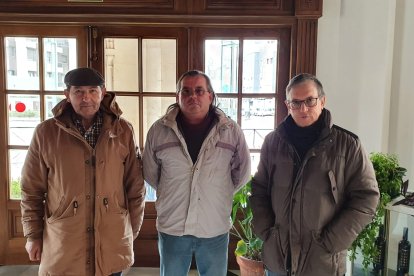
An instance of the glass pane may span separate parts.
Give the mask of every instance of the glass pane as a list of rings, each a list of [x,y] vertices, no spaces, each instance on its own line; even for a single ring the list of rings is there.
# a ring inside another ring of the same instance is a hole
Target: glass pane
[[[9,137],[9,145],[29,145],[32,137],[34,129],[40,122],[40,97],[32,95],[8,95],[8,115]]]
[[[224,113],[228,116],[233,120],[237,122],[237,99],[229,98],[224,98],[220,97],[219,99],[218,97],[218,102],[217,104],[220,109],[224,111]]]
[[[7,89],[20,90],[39,90],[39,59],[38,40],[37,38],[23,37],[6,37],[5,39],[7,80],[6,85]]]
[[[144,144],[146,139],[146,135],[149,129],[154,122],[160,118],[165,114],[167,109],[171,104],[175,103],[175,97],[144,97],[143,107],[144,113],[143,117],[144,121],[143,123],[144,125],[143,129],[144,137]],[[156,192],[151,186],[146,183],[147,190],[146,201],[156,201]]]
[[[76,38],[44,38],[43,42],[44,68],[45,90],[62,90],[66,88],[64,82],[63,82],[65,74],[70,70],[77,68]]]
[[[242,93],[276,93],[276,84],[277,52],[277,40],[244,40],[243,51],[243,78]]]
[[[176,61],[177,60],[176,53],[176,39],[143,39],[142,42],[143,89],[144,92],[176,92],[176,70],[177,66]]]
[[[205,72],[210,78],[214,89],[216,93],[237,93],[238,89],[238,67],[239,45],[239,40],[205,40]]]
[[[155,201],[156,199],[156,190],[151,187],[147,182],[145,182],[146,190],[146,195],[145,200],[148,201]]]
[[[145,97],[143,104],[143,124],[144,142],[145,144],[146,135],[149,129],[155,121],[162,117],[166,113],[167,107],[176,102],[175,97]]]
[[[21,176],[21,172],[25,159],[27,152],[27,150],[9,150],[9,159],[10,177],[9,181],[10,185],[9,193],[10,199],[21,199],[21,188],[20,184]]]
[[[123,113],[122,112],[122,117],[129,121],[132,125],[134,129],[135,138],[136,140],[136,144],[139,145],[139,140],[138,142],[139,134],[139,101],[138,97],[128,96],[116,96],[116,100],[119,106]]]
[[[250,153],[251,161],[251,174],[253,175],[257,172],[257,168],[260,160],[260,153]]]
[[[106,87],[110,91],[115,91],[138,92],[139,88],[138,83],[139,83],[138,64],[139,60],[138,53],[138,39],[116,38],[104,38],[105,76]]]
[[[274,129],[275,109],[274,110],[275,102],[275,98],[269,98],[265,99],[261,98],[244,98],[242,104],[242,123],[241,125],[245,135],[248,145],[250,149],[260,149],[265,137],[268,133]]]
[[[62,95],[49,95],[45,96],[45,118],[48,119],[53,117],[52,110],[61,100],[65,99],[65,97],[62,93]]]

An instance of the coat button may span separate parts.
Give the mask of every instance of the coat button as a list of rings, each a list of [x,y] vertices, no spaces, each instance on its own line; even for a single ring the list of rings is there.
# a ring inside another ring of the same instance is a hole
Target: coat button
[[[85,164],[89,164],[90,162],[91,161],[87,160],[86,159]]]
[[[91,232],[91,227],[88,227],[87,230],[87,232]]]
[[[88,199],[90,199],[90,195],[86,195],[86,199],[90,200]]]

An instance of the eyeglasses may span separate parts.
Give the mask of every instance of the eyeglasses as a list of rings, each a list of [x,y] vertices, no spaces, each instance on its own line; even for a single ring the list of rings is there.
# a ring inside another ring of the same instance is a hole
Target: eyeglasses
[[[205,89],[201,88],[195,88],[194,90],[185,88],[179,91],[183,97],[189,97],[193,95],[193,92],[191,91],[194,91],[194,94],[199,97],[204,95],[206,91]]]
[[[286,101],[289,108],[293,110],[296,110],[301,108],[302,104],[303,104],[307,107],[313,107],[317,105],[317,100],[320,98],[316,97],[314,98],[308,98],[304,100],[298,100]]]

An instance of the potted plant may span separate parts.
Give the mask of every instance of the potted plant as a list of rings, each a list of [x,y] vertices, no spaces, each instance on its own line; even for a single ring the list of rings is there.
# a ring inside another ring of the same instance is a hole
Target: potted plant
[[[233,196],[232,218],[233,226],[230,233],[239,239],[235,253],[237,261],[240,267],[241,275],[243,276],[264,275],[264,268],[261,257],[262,240],[253,233],[252,221],[253,215],[249,199],[251,192],[251,180]]]
[[[386,205],[392,200],[400,195],[404,177],[407,170],[399,165],[398,159],[395,155],[377,152],[369,154],[373,165],[380,192],[380,201],[376,213],[372,222],[366,226],[366,228],[361,232],[353,243],[350,249],[350,260],[353,261],[357,258],[357,250],[359,249],[363,257],[362,264],[367,275],[369,266],[373,264],[375,258],[379,253],[377,248],[375,245],[375,241],[378,235],[380,226],[384,224],[385,209]]]

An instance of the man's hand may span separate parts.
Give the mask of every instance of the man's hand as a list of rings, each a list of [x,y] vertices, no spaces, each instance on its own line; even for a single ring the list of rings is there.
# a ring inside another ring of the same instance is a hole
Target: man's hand
[[[25,248],[28,253],[30,261],[40,261],[41,257],[42,249],[42,245],[43,241],[40,239],[36,239],[38,240],[33,240],[31,241],[27,240],[25,247]]]

